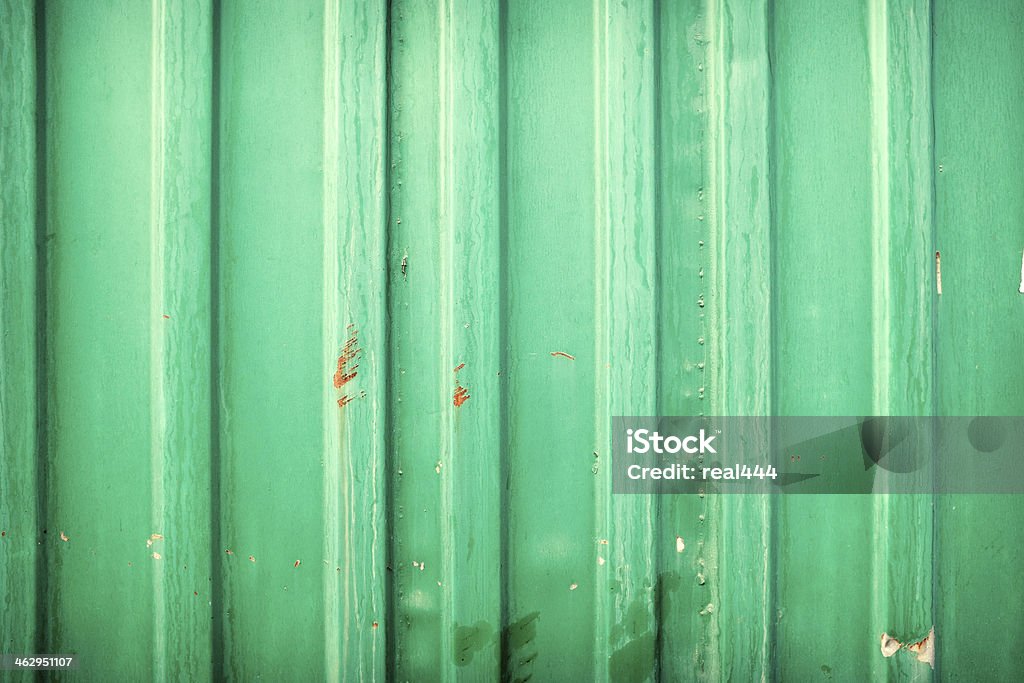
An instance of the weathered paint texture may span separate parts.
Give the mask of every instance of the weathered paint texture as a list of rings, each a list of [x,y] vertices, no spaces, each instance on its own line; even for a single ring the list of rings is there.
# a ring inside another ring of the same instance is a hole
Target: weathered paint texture
[[[1020,414],[1024,411],[1024,284],[1024,6],[1017,0],[569,0],[152,0],[4,1],[0,13],[0,652],[80,653],[83,666],[65,680],[900,680],[1017,680],[1024,638],[1024,508],[1011,496],[611,496],[611,415]]]

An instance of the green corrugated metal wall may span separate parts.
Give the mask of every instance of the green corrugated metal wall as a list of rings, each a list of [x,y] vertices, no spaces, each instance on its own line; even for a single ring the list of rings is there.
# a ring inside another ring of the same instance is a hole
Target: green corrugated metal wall
[[[1017,680],[1024,655],[1024,508],[1016,496],[612,496],[608,463],[610,416],[618,414],[1012,414],[1024,413],[1024,297],[1018,291],[1024,224],[1024,6],[1015,0],[720,0],[596,2],[122,0],[4,1],[0,10],[0,264],[4,295],[0,304],[0,653],[80,653],[75,679],[462,680]],[[935,625],[935,671],[905,650],[882,657],[880,635],[919,641]],[[942,252],[942,296],[938,296],[934,252]]]

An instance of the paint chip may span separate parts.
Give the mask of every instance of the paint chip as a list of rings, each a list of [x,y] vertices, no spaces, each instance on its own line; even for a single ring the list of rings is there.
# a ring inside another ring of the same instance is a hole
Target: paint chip
[[[225,551],[227,555],[232,555],[234,554],[232,550],[228,549]]]
[[[463,405],[470,397],[467,389],[457,384],[453,397],[453,402],[454,406],[459,407]]]
[[[935,640],[934,627],[932,627],[926,637],[920,641],[907,646],[907,650],[916,655],[917,660],[928,664],[934,670],[934,665],[935,651],[934,644]]]
[[[1019,287],[1019,293],[1024,294],[1024,253],[1022,253],[1021,276],[1021,281]]]
[[[578,584],[576,583],[571,583],[569,587],[569,590],[572,591],[576,590],[578,588]]]
[[[256,561],[255,557],[252,555],[251,554],[248,558],[250,562],[255,563]]]
[[[163,316],[164,319],[170,319],[170,316],[165,314]]]
[[[676,552],[681,553],[685,550],[685,546],[684,539],[680,536],[676,536]]]
[[[296,560],[294,563],[293,567],[297,568],[298,567],[300,566],[301,562],[301,560]]]
[[[160,553],[154,552],[152,554],[153,559],[159,560],[162,559],[162,555]]]
[[[598,556],[597,561],[597,562],[599,566],[603,566],[605,564],[606,560],[602,556]]]
[[[880,637],[880,649],[883,656],[889,658],[901,649],[905,649],[916,656],[917,661],[929,664],[934,670],[935,644],[934,625],[925,637],[917,642],[905,644],[884,632]]]
[[[442,462],[439,460],[436,464],[435,468],[435,472],[440,475],[442,468]]]
[[[888,658],[894,655],[902,646],[900,642],[886,633],[882,633],[880,640],[880,649],[883,656]]]
[[[69,537],[62,531],[60,534],[60,537],[62,541],[67,542],[69,541]]]
[[[425,562],[412,561],[412,567],[417,568],[422,572],[425,568]]]
[[[936,250],[935,255],[936,281],[937,295],[941,296],[942,294],[941,264],[940,257],[940,252]]]
[[[565,352],[560,351],[556,351],[549,354],[553,357],[562,357],[574,361],[576,357],[572,355]]]
[[[373,621],[375,622],[372,622],[372,627],[373,629],[377,629],[379,625],[377,621]]]

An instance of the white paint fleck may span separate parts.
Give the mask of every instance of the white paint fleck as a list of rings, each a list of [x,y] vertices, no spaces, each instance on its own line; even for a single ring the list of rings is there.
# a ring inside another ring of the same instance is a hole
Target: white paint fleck
[[[154,552],[152,554],[153,559],[159,560],[163,558],[162,557],[160,553]]]
[[[572,591],[576,590],[578,588],[578,584],[576,583],[571,583],[569,587],[569,590]]]
[[[685,546],[684,539],[680,536],[676,536],[676,552],[681,553],[685,550]]]
[[[1022,252],[1021,276],[1021,281],[1019,287],[1019,292],[1024,294],[1024,252]]]
[[[888,658],[894,655],[902,647],[902,643],[886,633],[882,633],[880,640],[880,649],[883,656]]]
[[[597,561],[598,565],[602,566],[604,565],[606,561],[605,560],[602,556],[598,556]]]
[[[69,537],[62,531],[61,530],[60,536],[61,540],[65,542],[69,542]]]

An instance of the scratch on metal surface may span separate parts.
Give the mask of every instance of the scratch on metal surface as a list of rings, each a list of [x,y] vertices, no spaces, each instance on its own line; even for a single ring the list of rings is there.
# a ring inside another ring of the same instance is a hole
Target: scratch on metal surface
[[[576,357],[572,355],[565,352],[559,351],[554,351],[556,352],[551,352],[550,356],[557,357],[563,357],[574,361]]]
[[[941,264],[940,259],[940,252],[936,250],[935,256],[936,278],[936,283],[937,293],[940,297],[942,294]]]

